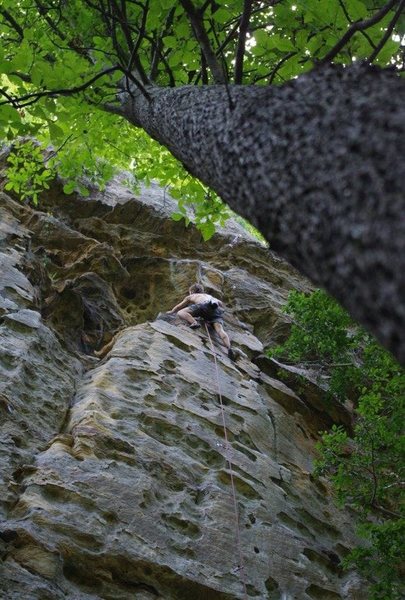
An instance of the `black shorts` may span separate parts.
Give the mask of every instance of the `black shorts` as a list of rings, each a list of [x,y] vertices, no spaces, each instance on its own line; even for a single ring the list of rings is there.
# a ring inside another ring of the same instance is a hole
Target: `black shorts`
[[[224,310],[218,304],[210,302],[206,302],[199,304],[193,304],[188,307],[189,311],[193,317],[198,317],[209,323],[223,323],[223,319],[222,317]]]

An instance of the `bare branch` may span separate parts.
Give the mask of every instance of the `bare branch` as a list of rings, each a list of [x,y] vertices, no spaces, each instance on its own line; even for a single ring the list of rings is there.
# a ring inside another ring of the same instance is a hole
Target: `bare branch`
[[[35,5],[37,6],[39,14],[42,16],[49,26],[63,42],[66,38],[65,34],[60,30],[56,24],[49,15],[49,7],[43,5],[39,0],[35,0]]]
[[[356,32],[365,30],[377,23],[397,4],[398,0],[389,0],[389,2],[385,5],[371,17],[362,21],[356,21],[351,25],[339,41],[328,53],[325,57],[318,62],[318,64],[325,64],[331,61],[337,55],[353,36]]]
[[[6,97],[6,101],[0,102],[0,105],[11,104],[17,108],[21,108],[36,102],[41,98],[46,97],[69,96],[79,93],[85,90],[95,82],[102,77],[118,70],[123,70],[120,66],[116,65],[105,69],[94,76],[89,80],[79,86],[76,86],[72,88],[64,88],[27,94],[19,97],[13,97],[0,89],[0,94]]]
[[[375,502],[372,506],[390,518],[401,518],[401,514],[400,514],[397,512],[392,511],[376,503]]]
[[[10,75],[13,75],[19,78],[26,83],[32,83],[32,79],[31,76],[25,73],[22,73],[18,71],[14,71],[10,72]]]
[[[151,39],[151,43],[154,48],[153,54],[151,62],[150,74],[150,78],[153,82],[156,79],[158,70],[158,66],[160,59],[163,62],[168,73],[172,88],[175,85],[174,78],[172,71],[170,67],[164,57],[162,51],[162,38],[166,36],[169,32],[172,26],[175,12],[175,7],[170,10],[170,11],[166,19],[166,22],[163,30],[160,35],[155,37]]]
[[[45,164],[46,164],[57,155],[72,138],[74,142],[80,136],[75,136],[77,137],[73,138],[73,133],[67,137],[57,149],[53,150],[52,151],[49,156],[46,157]]]
[[[243,63],[245,50],[246,36],[249,24],[250,17],[252,8],[252,0],[244,0],[244,6],[242,15],[240,21],[238,42],[237,47],[235,59],[234,80],[234,84],[242,84],[243,78]]]
[[[175,87],[176,85],[175,78],[172,70],[166,58],[163,54],[164,53],[160,53],[160,57],[163,64],[166,70],[169,80],[169,86],[171,87]]]
[[[119,115],[122,116],[123,114],[123,110],[121,104],[115,104],[107,102],[105,103],[100,104],[100,108],[101,108],[106,112]]]
[[[3,102],[0,103],[0,105],[6,104],[10,104],[15,108],[17,109],[20,108],[19,104],[15,101],[17,100],[5,91],[1,89],[0,90],[0,95],[4,96],[7,100]]]
[[[235,105],[231,95],[228,82],[229,76],[228,78],[227,64],[226,60],[222,51],[221,50],[221,55],[222,65],[225,76],[225,81],[224,83],[228,100],[229,109],[232,113],[233,109],[234,111]],[[212,23],[212,32],[214,36],[216,44],[219,48],[219,40],[215,28],[214,23]]]
[[[122,65],[126,64],[127,55],[122,47],[119,42],[116,31],[116,20],[112,11],[111,3],[109,1],[108,4],[109,12],[102,11],[102,17],[106,25],[112,40],[113,46],[117,54],[118,59]]]
[[[351,19],[343,0],[338,0],[340,6],[348,22],[351,24],[353,23],[352,19]],[[365,31],[360,31],[364,38],[365,37],[372,48],[376,48],[374,43],[370,37]]]
[[[283,57],[281,59],[275,66],[270,74],[268,83],[270,86],[273,82],[279,70],[286,61],[297,54],[297,52],[295,51],[291,51]]]
[[[239,26],[239,22],[236,22],[225,39],[216,51],[216,56],[221,56],[223,51],[230,42],[236,37],[238,28]]]
[[[257,8],[251,10],[251,15],[253,15],[262,12],[267,9],[272,8],[278,4],[282,2],[282,0],[270,0],[267,2],[263,2],[263,4]],[[239,25],[240,18],[239,16],[235,18],[231,18],[226,25],[228,26],[235,23]]]
[[[375,454],[373,438],[371,436],[371,469],[368,471],[371,473],[372,477],[372,496],[369,502],[371,506],[373,505],[376,499],[378,487],[378,481],[376,473],[375,464]]]
[[[151,101],[151,97],[150,95],[142,83],[134,76],[132,72],[128,71],[125,71],[125,77],[134,83],[137,88],[138,88],[148,101]],[[130,95],[132,95],[131,90],[130,92],[129,86],[127,86],[127,90]]]
[[[210,70],[216,84],[224,84],[226,81],[226,75],[212,48],[206,31],[204,27],[202,16],[196,9],[190,0],[180,0],[192,27],[196,38],[203,52]]]
[[[176,84],[172,69],[171,68],[163,51],[162,44],[162,35],[157,39],[145,34],[145,39],[154,47],[152,62],[153,71],[151,70],[148,80],[151,82],[155,81],[157,75],[158,65],[161,60],[166,70],[167,74],[169,78],[169,87],[175,87]]]
[[[134,44],[132,40],[132,35],[131,28],[126,15],[126,10],[122,13],[115,0],[108,0],[109,12],[108,18],[111,20],[111,30],[113,37],[114,46],[120,48],[121,56],[121,64],[128,65],[123,68],[127,71],[131,70],[135,67],[137,74],[145,86],[150,83],[148,78],[142,65],[137,52],[144,36],[140,31],[137,42]],[[120,28],[125,38],[129,52],[131,53],[129,60],[126,60],[124,50],[119,46],[116,30],[117,23]],[[144,7],[143,5],[145,25],[148,7],[147,9],[148,1]],[[122,4],[125,8],[125,3],[121,3]]]
[[[394,28],[398,20],[403,13],[405,6],[405,0],[401,0],[401,1],[394,16],[389,24],[385,33],[379,43],[375,48],[373,52],[368,59],[371,64],[376,58],[381,50],[384,46],[391,35]]]
[[[21,40],[23,39],[24,35],[24,33],[22,28],[14,18],[7,10],[2,8],[0,12],[6,20],[16,32]]]
[[[136,61],[139,65],[140,62],[138,58],[138,51],[141,43],[144,38],[146,30],[146,23],[149,7],[149,2],[147,1],[143,9],[141,23],[138,34],[137,40],[133,47],[129,61],[127,67],[130,72]]]
[[[206,10],[213,2],[213,0],[206,0],[204,3],[198,10],[201,15],[203,15]]]
[[[207,65],[205,57],[203,53],[201,51],[201,80],[203,85],[208,85],[208,80]]]
[[[130,27],[126,17],[126,13],[121,13],[120,9],[117,4],[115,0],[108,0],[108,4],[110,11],[110,17],[114,25],[114,29],[117,22],[119,26],[124,35],[129,52],[132,52],[133,46],[132,35]]]
[[[223,51],[228,45],[229,43],[237,37],[237,33],[240,23],[240,17],[236,18],[229,21],[227,25],[233,24],[233,26],[225,39],[219,46],[216,51],[216,55],[220,56]],[[267,4],[255,9],[251,9],[250,16],[256,14],[274,6],[282,0],[272,0]],[[250,32],[254,31],[254,30],[263,28],[264,26],[262,23],[260,26],[254,27],[249,28]]]

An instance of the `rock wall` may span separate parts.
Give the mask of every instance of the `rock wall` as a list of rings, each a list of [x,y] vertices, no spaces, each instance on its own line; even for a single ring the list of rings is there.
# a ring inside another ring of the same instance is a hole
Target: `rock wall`
[[[0,461],[1,509],[0,540],[1,561],[0,596],[4,600],[91,599],[126,600],[229,600],[234,599],[365,600],[365,586],[354,573],[343,573],[339,562],[355,542],[353,516],[334,507],[327,486],[310,476],[319,432],[335,421],[350,424],[350,416],[343,406],[324,406],[312,383],[302,388],[300,395],[275,378],[275,366],[263,356],[263,347],[284,338],[289,326],[282,309],[290,289],[308,289],[308,283],[233,222],[204,245],[195,229],[169,220],[173,202],[154,185],[135,197],[116,180],[104,191],[86,200],[64,196],[56,185],[37,211],[0,195]],[[214,335],[215,360],[205,329],[193,331],[164,313],[182,298],[196,279],[222,298],[229,308],[225,323],[239,358],[231,363]],[[239,555],[230,474],[235,483],[243,566]],[[229,442],[225,444],[217,377],[216,362]],[[93,353],[107,343],[106,355],[100,360]]]

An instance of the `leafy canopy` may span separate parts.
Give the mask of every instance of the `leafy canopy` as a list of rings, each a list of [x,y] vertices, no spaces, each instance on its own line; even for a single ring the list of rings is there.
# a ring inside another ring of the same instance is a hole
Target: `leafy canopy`
[[[405,32],[405,19],[402,13],[402,0],[323,0],[68,0],[2,0],[0,11],[0,139],[12,141],[19,137],[33,136],[44,148],[52,144],[54,151],[51,162],[38,171],[38,164],[28,168],[29,151],[18,147],[18,158],[10,159],[9,186],[16,191],[25,190],[23,198],[37,201],[41,182],[47,182],[47,170],[56,170],[66,182],[65,193],[79,192],[85,196],[89,184],[103,186],[116,170],[127,169],[135,182],[155,179],[167,187],[179,203],[176,219],[187,218],[186,205],[193,204],[196,219],[205,238],[211,237],[216,227],[228,214],[218,197],[186,172],[167,150],[153,141],[141,129],[136,129],[107,110],[108,104],[116,99],[118,88],[133,82],[145,92],[148,85],[170,86],[237,83],[262,85],[282,83],[312,68],[315,62],[329,61],[346,64],[365,59],[380,65],[390,64],[403,69],[404,57],[401,42]],[[24,164],[24,170],[17,176],[16,163]],[[37,164],[37,153],[33,150],[32,161]]]
[[[398,600],[402,597],[401,572],[405,547],[404,486],[404,447],[403,426],[405,419],[405,372],[386,350],[382,349],[370,335],[353,323],[345,311],[323,291],[318,290],[309,296],[296,292],[291,293],[286,309],[294,318],[290,338],[271,353],[283,359],[304,365],[317,363],[317,368],[329,377],[330,392],[342,402],[349,396],[356,402],[352,436],[342,426],[334,426],[330,432],[324,432],[319,447],[321,457],[317,464],[316,473],[328,477],[332,482],[338,503],[342,505],[348,504],[359,513],[360,521],[359,533],[368,541],[368,545],[356,547],[345,559],[345,566],[354,566],[374,582],[370,591],[370,600]]]

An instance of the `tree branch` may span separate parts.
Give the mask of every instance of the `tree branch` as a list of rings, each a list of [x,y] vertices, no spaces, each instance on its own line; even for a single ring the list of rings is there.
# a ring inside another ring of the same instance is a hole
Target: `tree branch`
[[[372,437],[370,441],[371,445],[371,469],[368,471],[371,473],[372,479],[372,486],[373,484],[372,492],[372,496],[369,502],[370,505],[373,505],[375,502],[378,486],[378,481],[375,468],[375,456],[374,445]]]
[[[379,504],[373,502],[372,507],[378,510],[387,516],[391,518],[401,518],[401,514],[397,512],[392,511],[384,507]]]
[[[270,0],[266,3],[263,3],[263,5],[251,10],[251,15],[253,15],[262,12],[267,9],[272,8],[282,1],[283,0]],[[237,18],[231,18],[226,25],[228,26],[234,23],[238,24],[239,26],[240,17],[235,17]]]
[[[201,51],[201,80],[203,84],[204,85],[208,85],[208,80],[207,65],[205,57],[203,53]]]
[[[391,35],[394,28],[398,20],[403,13],[405,5],[405,0],[401,0],[397,10],[393,18],[389,24],[385,33],[378,45],[375,48],[373,52],[368,59],[371,64],[376,58],[381,50],[384,46]]]
[[[151,38],[151,44],[153,45],[154,49],[151,62],[150,75],[151,82],[155,80],[157,76],[159,60],[162,60],[166,69],[168,73],[169,78],[171,87],[175,87],[175,82],[173,74],[171,69],[162,53],[162,38],[166,36],[169,32],[172,26],[175,12],[175,8],[172,8],[167,17],[165,25],[163,31],[159,35],[154,38]]]
[[[226,47],[236,36],[237,31],[239,26],[239,22],[236,22],[224,41],[222,43],[218,48],[216,51],[216,55],[218,56],[222,56],[222,52]]]
[[[206,31],[204,27],[202,17],[190,0],[180,0],[192,27],[196,38],[203,52],[210,70],[216,84],[224,84],[226,81],[226,75],[212,48]]]
[[[121,104],[115,104],[107,102],[106,103],[102,103],[100,106],[103,110],[112,114],[116,114],[120,116],[123,116],[123,110]]]
[[[132,71],[134,66],[140,79],[144,85],[148,85],[150,83],[139,57],[137,52],[144,36],[144,31],[139,30],[137,42],[133,44],[131,29],[125,12],[121,12],[115,0],[108,0],[109,11],[110,11],[108,16],[111,20],[111,30],[113,34],[114,44],[121,49],[122,55],[121,63],[127,65],[124,67],[126,71]],[[116,27],[117,23],[120,28],[125,38],[128,49],[130,53],[130,57],[128,61],[124,60],[124,51],[119,44],[116,32]],[[148,1],[143,7],[145,24],[148,8]],[[125,7],[125,2],[121,4]]]
[[[132,39],[131,29],[127,20],[126,12],[121,12],[115,0],[108,0],[108,4],[110,9],[110,14],[111,18],[114,22],[118,22],[120,28],[123,33],[129,52],[131,53],[134,46]],[[125,8],[125,3],[121,3],[121,6]]]
[[[125,75],[126,79],[132,81],[135,85],[141,92],[149,102],[151,101],[151,97],[150,95],[142,83],[134,76],[132,72],[128,71],[125,71]],[[126,90],[132,97],[132,94],[128,84],[127,83]]]
[[[108,6],[109,12],[102,11],[102,16],[109,32],[115,50],[118,58],[121,64],[125,66],[127,56],[124,50],[120,44],[117,37],[116,28],[116,20],[114,17],[112,10],[111,4],[112,3],[108,2]]]
[[[351,19],[343,0],[338,0],[340,6],[348,22],[351,24],[353,23],[352,19]],[[361,31],[361,33],[365,38],[373,49],[374,47],[375,49],[375,45],[368,34],[364,31]]]
[[[252,0],[244,0],[244,6],[242,15],[240,20],[239,33],[236,54],[235,58],[234,81],[235,84],[242,84],[243,78],[243,63],[245,50],[246,36],[249,24],[250,16],[252,8]]]
[[[23,29],[14,18],[7,10],[2,8],[0,12],[3,16],[9,23],[11,26],[16,32],[21,40],[22,40],[24,36],[24,32]]]
[[[9,75],[13,75],[20,78],[20,79],[26,83],[32,83],[32,79],[31,76],[25,73],[22,73],[18,71],[13,71],[9,73],[11,74]]]
[[[0,106],[11,103],[18,109],[36,102],[43,97],[68,96],[82,92],[103,76],[118,70],[123,70],[120,66],[116,65],[105,69],[94,76],[89,80],[79,86],[76,86],[72,88],[63,88],[27,94],[19,97],[12,97],[2,90],[0,90],[0,94],[7,98],[7,101],[0,102]]]
[[[398,0],[389,0],[389,2],[385,5],[371,17],[362,21],[356,21],[351,25],[339,41],[317,64],[325,64],[332,61],[353,36],[356,32],[365,30],[377,23],[397,4]]]
[[[134,64],[144,84],[150,83],[149,79],[146,74],[144,70],[141,62],[138,55],[138,51],[142,42],[145,37],[146,29],[146,23],[149,7],[149,2],[147,1],[144,7],[142,17],[141,24],[139,28],[137,39],[133,46],[130,58],[128,62],[127,69],[128,71],[132,71]]]
[[[281,59],[275,66],[272,71],[269,78],[268,85],[272,84],[277,73],[283,64],[289,59],[296,55],[298,53],[295,51],[291,51],[283,57]]]
[[[206,10],[211,3],[212,5],[212,0],[206,0],[202,6],[198,9],[200,14],[203,15]]]
[[[39,0],[35,0],[35,4],[37,7],[39,13],[44,19],[52,30],[63,42],[66,38],[65,34],[60,30],[54,22],[49,15],[49,7],[45,7]]]
[[[19,104],[17,103],[15,98],[14,98],[5,91],[1,89],[0,90],[0,95],[4,96],[7,100],[4,102],[0,102],[0,106],[6,104],[10,104],[15,108],[17,109],[20,108]]]

